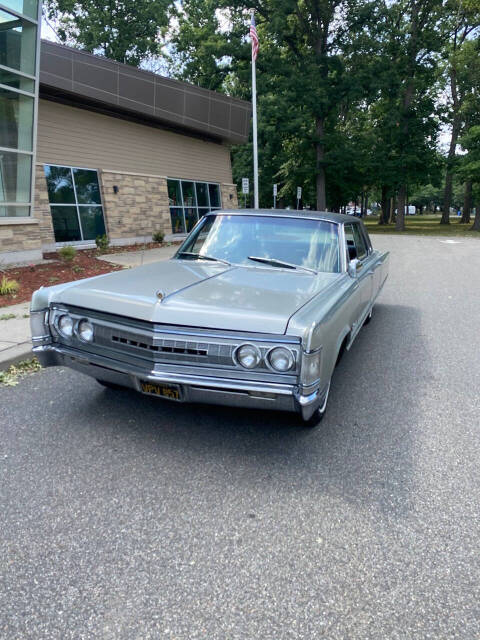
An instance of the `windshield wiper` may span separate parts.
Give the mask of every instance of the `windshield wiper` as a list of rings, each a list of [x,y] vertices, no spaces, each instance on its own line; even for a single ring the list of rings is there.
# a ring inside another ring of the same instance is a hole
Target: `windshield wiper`
[[[211,261],[219,262],[229,266],[232,264],[231,263],[225,260],[204,254],[186,251],[182,251],[177,254],[179,256],[186,256],[201,260],[202,259],[206,260]]]
[[[272,258],[261,257],[253,256],[248,256],[248,259],[254,261],[270,265],[276,267],[283,268],[298,269],[313,273],[316,275],[318,272],[315,270],[310,268],[276,259]]]

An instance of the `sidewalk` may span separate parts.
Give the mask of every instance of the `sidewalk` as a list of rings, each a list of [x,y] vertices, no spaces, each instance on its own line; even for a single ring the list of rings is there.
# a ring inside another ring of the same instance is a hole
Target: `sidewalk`
[[[29,319],[29,302],[0,308],[0,370],[6,370],[10,365],[32,358],[31,346],[31,339]],[[128,267],[134,267],[153,262],[166,260],[171,257],[178,248],[178,243],[170,246],[143,251],[128,252],[108,255],[100,258],[108,262]]]

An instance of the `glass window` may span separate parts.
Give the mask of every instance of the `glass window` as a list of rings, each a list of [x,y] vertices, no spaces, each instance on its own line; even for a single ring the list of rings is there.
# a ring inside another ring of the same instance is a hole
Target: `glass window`
[[[22,205],[18,206],[12,205],[8,206],[4,206],[0,205],[0,217],[26,217],[30,216],[30,206],[26,206]]]
[[[75,195],[73,187],[73,182],[71,169],[68,167],[60,167],[49,165],[45,165],[45,173],[47,182],[47,186],[50,204],[64,204],[75,203]]]
[[[51,210],[55,239],[56,242],[74,242],[82,239],[81,235],[77,210],[76,206],[52,206]]]
[[[34,91],[34,81],[7,70],[0,68],[0,84],[6,85],[15,89],[19,89],[25,91],[33,93]]]
[[[183,206],[183,203],[180,186],[180,181],[176,180],[168,180],[168,187],[169,205],[178,207],[179,206]]]
[[[218,184],[209,184],[210,206],[213,208],[218,208],[221,206],[220,199],[220,189]]]
[[[259,263],[249,259],[250,256],[282,261],[324,272],[338,273],[340,269],[338,231],[338,225],[325,221],[282,217],[235,215],[210,215],[202,221],[197,230],[181,247],[182,251],[204,254],[238,264],[258,265]]]
[[[2,0],[2,4],[8,8],[10,8],[17,12],[34,19],[37,19],[38,1],[36,0]]]
[[[5,11],[0,10],[0,64],[10,68],[18,70],[34,76],[35,69],[36,25],[19,18]]]
[[[184,209],[185,220],[186,224],[186,229],[187,233],[191,231],[197,222],[198,220],[197,212],[196,208],[190,207]]]
[[[206,183],[196,183],[196,187],[197,201],[198,207],[209,207],[209,203],[208,186]]]
[[[29,155],[12,152],[0,151],[0,201],[13,203],[15,202],[26,203],[30,202],[32,157]]]
[[[7,89],[0,88],[0,146],[29,151],[32,151],[33,120],[34,98],[23,95]]]
[[[101,204],[100,194],[97,171],[85,169],[73,169],[77,199],[79,204]]]
[[[183,215],[183,208],[178,208],[170,207],[170,213],[172,228],[172,233],[185,233],[185,225]]]
[[[196,206],[195,188],[193,182],[182,181],[182,185],[183,201],[184,206],[192,207]]]
[[[80,217],[84,240],[95,240],[96,237],[104,235],[106,231],[104,221],[102,206],[79,206]]]
[[[357,250],[357,259],[363,259],[367,254],[367,247],[362,233],[359,225],[355,224],[353,227],[353,233],[355,241],[355,245]]]
[[[100,190],[97,171],[92,169],[62,167],[51,165],[45,165],[45,173],[56,242],[70,242],[92,240],[106,233]]]
[[[198,220],[213,208],[220,208],[220,192],[219,185],[211,183],[187,181],[183,181],[176,179],[168,179],[167,183],[170,209],[170,213],[173,233],[184,233],[191,230]]]

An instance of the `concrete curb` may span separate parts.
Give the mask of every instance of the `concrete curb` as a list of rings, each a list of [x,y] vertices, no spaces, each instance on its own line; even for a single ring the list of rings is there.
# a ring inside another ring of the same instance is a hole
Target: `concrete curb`
[[[34,356],[32,352],[32,345],[30,341],[21,343],[8,348],[0,352],[0,370],[6,370],[12,365],[22,361],[32,359]]]

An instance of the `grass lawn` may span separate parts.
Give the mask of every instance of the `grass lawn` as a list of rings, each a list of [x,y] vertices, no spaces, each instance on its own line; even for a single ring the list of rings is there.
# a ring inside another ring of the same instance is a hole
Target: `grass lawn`
[[[364,220],[369,233],[420,235],[438,236],[475,237],[480,239],[480,233],[475,231],[469,231],[474,221],[468,224],[459,224],[457,216],[450,216],[450,225],[439,225],[441,215],[417,215],[413,216],[405,216],[405,223],[406,227],[405,231],[400,232],[395,230],[395,225],[378,225],[378,216],[370,216]]]

